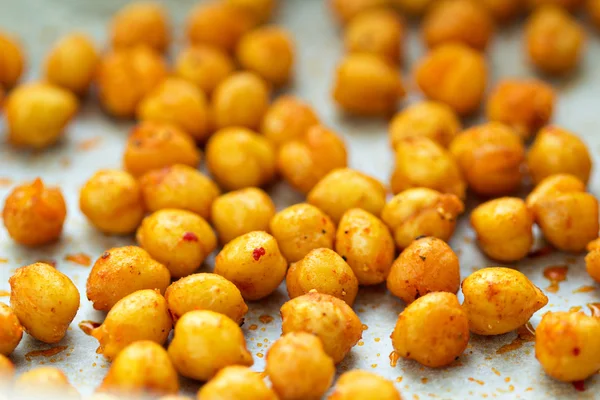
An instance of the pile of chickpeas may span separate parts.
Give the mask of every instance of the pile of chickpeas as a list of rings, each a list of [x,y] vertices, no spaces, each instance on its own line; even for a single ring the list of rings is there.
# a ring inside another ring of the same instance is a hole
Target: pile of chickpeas
[[[477,113],[484,101],[489,67],[483,53],[501,24],[528,13],[523,39],[531,63],[544,74],[567,74],[576,68],[584,54],[584,31],[572,13],[584,6],[580,0],[329,0],[331,8],[342,27],[346,55],[338,67],[331,97],[341,109],[354,115],[390,117],[389,140],[397,159],[388,185],[349,167],[345,140],[323,123],[309,104],[289,94],[272,100],[272,93],[292,80],[295,54],[293,37],[283,28],[267,24],[276,6],[276,0],[218,0],[202,3],[189,13],[186,28],[187,44],[169,66],[165,58],[172,31],[166,11],[156,3],[132,2],[112,17],[108,50],[101,52],[86,34],[74,33],[61,38],[47,54],[42,82],[18,83],[26,62],[18,40],[0,32],[0,85],[10,145],[40,150],[57,143],[77,113],[79,100],[94,85],[103,111],[115,118],[137,118],[124,147],[122,170],[97,170],[80,190],[79,208],[95,228],[108,235],[135,235],[138,246],[111,247],[98,256],[87,278],[86,296],[96,310],[107,312],[104,322],[90,333],[99,342],[98,352],[113,363],[93,399],[111,399],[144,393],[178,399],[179,375],[203,382],[198,399],[315,399],[346,400],[361,399],[400,400],[393,383],[373,373],[355,370],[343,373],[330,392],[337,366],[361,339],[363,326],[352,306],[361,287],[382,284],[407,305],[390,331],[395,354],[434,369],[449,365],[466,350],[471,335],[501,335],[521,327],[549,302],[545,294],[520,272],[508,267],[484,267],[461,281],[459,258],[449,243],[470,192],[488,199],[469,213],[481,252],[501,264],[523,260],[533,248],[535,224],[552,247],[572,254],[587,250],[586,267],[592,279],[600,283],[599,207],[597,199],[586,190],[593,163],[586,144],[573,132],[550,124],[556,99],[554,88],[540,79],[504,79],[493,87],[484,105],[488,122],[465,129],[460,118]],[[10,279],[10,307],[0,303],[0,376],[18,391],[44,390],[79,397],[63,373],[54,367],[39,367],[13,379],[14,367],[8,358],[26,333],[44,343],[56,343],[65,337],[80,305],[80,293],[70,278],[50,265],[40,262],[19,268]],[[576,311],[546,313],[536,330],[535,356],[549,376],[566,382],[583,380],[600,370],[600,320]],[[16,187],[6,199],[2,215],[7,232],[17,244],[34,248],[60,239],[67,210],[60,188],[48,186],[40,178]],[[265,377],[249,369],[254,364],[240,326],[252,303],[270,296],[284,281],[290,300],[281,305],[282,335],[267,351]],[[414,80],[426,99],[396,111],[406,89],[400,74],[406,25],[401,15],[421,19],[422,38],[429,51],[414,69]],[[264,188],[281,177],[307,200],[278,211]],[[600,27],[600,0],[587,0],[587,16]],[[217,250],[213,273],[195,272]],[[524,200],[515,195],[529,183],[535,187]],[[209,176],[196,169],[204,158]],[[460,288],[465,299],[461,305],[456,295]]]

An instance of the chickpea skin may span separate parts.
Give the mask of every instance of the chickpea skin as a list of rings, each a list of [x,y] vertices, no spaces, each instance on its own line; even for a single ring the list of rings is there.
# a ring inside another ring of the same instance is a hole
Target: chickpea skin
[[[231,57],[224,51],[220,48],[204,44],[198,44],[185,48],[176,58],[174,69],[174,74],[180,78],[187,80],[195,85],[207,95],[210,95],[219,84],[235,71],[235,66]]]
[[[57,368],[51,367],[36,367],[23,373],[15,380],[13,391],[23,398],[38,398],[59,396],[63,399],[81,399],[76,389],[72,386],[64,372]]]
[[[388,400],[402,400],[400,394],[392,382],[376,374],[361,370],[356,369],[341,374],[327,400],[363,400],[367,399]]]
[[[280,0],[227,0],[225,1],[235,6],[244,10],[248,14],[252,15],[257,22],[262,23],[266,22],[270,19],[278,4]]]
[[[490,14],[497,22],[502,23],[506,23],[513,19],[520,14],[523,10],[523,5],[521,0],[484,0],[480,2],[487,9]]]
[[[328,0],[329,6],[337,19],[342,23],[346,23],[356,16],[368,10],[389,5],[391,0]]]
[[[17,39],[4,32],[0,31],[0,86],[7,88],[11,88],[15,86],[21,77],[26,62],[24,53],[21,45],[17,40]]]
[[[3,303],[0,303],[0,355],[9,356],[15,349],[21,341],[23,334],[23,328],[16,315],[12,309],[7,305]],[[2,368],[0,365],[0,376],[2,376]]]
[[[271,388],[266,385],[260,373],[255,372],[244,366],[232,365],[222,369],[209,381],[200,388],[197,397],[198,400],[278,400],[278,398]]]
[[[400,63],[403,57],[403,40],[405,36],[404,27],[399,15],[394,10],[381,8],[364,11],[353,17],[345,28],[344,37],[345,50],[349,53],[370,53],[381,57],[393,63]]]
[[[167,50],[171,38],[170,29],[167,12],[160,4],[149,1],[135,1],[120,9],[113,17],[109,28],[112,46],[115,48],[129,48],[141,45],[147,46],[159,52],[163,52]]]
[[[600,239],[595,239],[589,243],[586,247],[588,253],[585,258],[586,270],[591,277],[597,282],[600,282]]]
[[[309,104],[291,95],[285,95],[277,98],[269,108],[265,114],[261,124],[260,132],[277,147],[296,139],[302,139],[308,130],[314,125],[319,125],[319,118]]]

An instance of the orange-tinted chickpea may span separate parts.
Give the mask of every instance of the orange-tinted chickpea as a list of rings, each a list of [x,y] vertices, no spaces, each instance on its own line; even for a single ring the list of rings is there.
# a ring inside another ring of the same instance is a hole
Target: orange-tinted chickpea
[[[110,26],[111,43],[114,48],[129,48],[141,45],[147,46],[159,52],[164,52],[168,47],[170,40],[170,28],[167,14],[164,8],[160,4],[149,1],[135,1],[120,9],[113,17]]]
[[[369,372],[356,369],[341,374],[335,385],[331,394],[326,400],[362,400],[366,399],[389,400],[400,400],[402,399],[398,390],[395,388],[394,383],[376,374]]]
[[[5,383],[11,381],[15,373],[15,369],[14,365],[9,358],[0,353],[0,389],[7,384]]]
[[[494,18],[497,22],[503,23],[507,22],[515,17],[521,13],[523,4],[521,0],[482,0],[481,3],[488,11]]]
[[[47,397],[51,398],[55,396],[64,399],[78,400],[80,397],[76,390],[69,381],[64,372],[57,368],[51,367],[36,367],[21,374],[15,381],[14,388],[14,392],[19,394],[19,398],[37,399]]]
[[[392,4],[397,5],[402,12],[407,14],[413,17],[417,17],[421,16],[426,13],[429,8],[439,0],[392,0]]]
[[[243,10],[247,13],[253,16],[255,21],[262,23],[268,21],[271,17],[276,8],[277,4],[280,0],[227,0],[225,1]]]
[[[525,2],[527,6],[531,9],[538,8],[536,7],[547,5],[555,5],[565,9],[572,12],[580,8],[583,4],[585,0],[526,0]]]
[[[22,74],[25,64],[25,56],[22,48],[19,42],[13,37],[1,31],[0,32],[0,86],[4,86],[6,88],[10,88],[16,85]]]
[[[577,192],[586,192],[586,186],[578,177],[568,174],[555,174],[543,179],[531,192],[526,199],[526,203],[529,208],[532,209],[541,201],[546,198],[556,196],[562,193]]]
[[[284,95],[275,100],[265,114],[261,124],[260,132],[276,146],[278,147],[289,141],[302,138],[311,126],[319,124],[318,117],[310,105],[296,97],[289,95]]]
[[[262,373],[256,372],[245,366],[233,365],[221,369],[212,379],[202,386],[197,395],[197,400],[279,400],[273,390],[267,386],[263,379]]]
[[[3,303],[0,303],[0,356],[7,356],[11,354],[21,341],[23,334],[23,328],[16,315],[12,309],[7,305]],[[3,374],[2,372],[1,360],[0,361],[0,378]],[[0,388],[2,384],[0,381]]]
[[[334,14],[341,23],[346,23],[359,14],[367,10],[378,7],[390,5],[390,0],[329,0],[329,5]]]
[[[186,48],[180,52],[176,59],[174,67],[174,74],[194,84],[209,96],[217,86],[230,75],[234,72],[235,68],[233,60],[226,52],[219,48],[214,46],[203,44],[198,44]]]
[[[596,282],[600,282],[600,239],[595,239],[586,246],[588,253],[585,258],[586,268],[588,273]]]
[[[348,25],[345,27],[344,40],[346,51],[350,53],[370,53],[381,57],[393,63],[398,63],[402,60],[404,32],[404,28],[399,16],[394,10],[388,9],[373,9],[361,13],[352,18]]]
[[[587,15],[588,17],[597,29],[600,29],[600,0],[587,0],[586,7]]]

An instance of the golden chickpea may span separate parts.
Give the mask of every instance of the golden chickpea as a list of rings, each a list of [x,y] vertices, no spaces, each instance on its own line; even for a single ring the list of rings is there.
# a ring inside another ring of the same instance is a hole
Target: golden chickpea
[[[381,57],[393,63],[400,63],[402,59],[403,47],[403,40],[405,36],[403,24],[399,16],[394,10],[378,8],[362,12],[351,19],[344,32],[344,42],[347,53],[370,53]]]
[[[201,152],[196,147],[193,138],[173,125],[151,122],[141,122],[133,128],[126,144],[123,159],[123,163],[126,170],[136,177],[153,170],[177,164],[187,165],[195,168],[201,160]]]
[[[530,60],[537,69],[549,74],[564,74],[576,68],[580,61],[585,45],[585,33],[577,21],[562,8],[550,5],[538,8],[531,15],[526,23],[525,30],[526,49]]]
[[[217,243],[216,237],[210,225],[201,217],[189,211],[176,209],[163,209],[153,213],[144,219],[136,234],[137,241],[155,260],[167,266],[173,278],[179,278],[189,275],[198,269],[205,259],[215,250]]]
[[[461,116],[471,114],[478,110],[484,95],[487,79],[487,66],[484,57],[478,52],[463,44],[457,43],[449,43],[438,46],[430,51],[417,66],[415,72],[415,79],[422,92],[430,99],[445,103],[455,110]]]
[[[469,338],[469,320],[466,313],[462,308],[455,294],[443,292],[433,292],[417,299],[413,303],[409,304],[399,316],[391,337],[393,346],[398,355],[405,358],[412,359],[427,367],[436,368],[448,365],[464,352],[468,344]]]
[[[57,42],[54,45],[46,59],[45,70],[45,76],[47,81],[79,95],[86,93],[94,77],[99,59],[99,56],[94,43],[87,35],[79,33],[73,33],[63,37]]]
[[[160,4],[149,1],[135,1],[121,8],[113,17],[110,26],[111,43],[114,48],[129,48],[141,45],[147,46],[159,52],[164,52],[168,47],[170,40],[170,28],[167,14],[164,8]]]
[[[246,300],[258,300],[267,296],[274,292],[283,280],[287,271],[287,262],[280,252],[275,238],[263,231],[255,231],[243,235],[236,238],[224,246],[217,256],[215,262],[214,273],[221,275],[236,285]]]
[[[208,310],[220,313],[226,315],[238,324],[244,323],[244,315],[248,312],[248,308],[243,299],[240,291],[234,284],[219,275],[210,273],[198,273],[183,278],[175,282],[169,286],[165,294],[170,313],[176,323],[185,313],[195,310]]]
[[[361,370],[356,369],[341,374],[334,387],[332,393],[326,400],[363,400],[367,399],[388,400],[402,400],[400,394],[392,382],[376,374]]]
[[[254,20],[261,23],[269,20],[277,6],[278,0],[225,0],[229,3],[237,7],[243,9],[247,13],[253,16]]]
[[[275,206],[268,194],[261,189],[252,187],[227,193],[219,197],[213,202],[212,209],[212,223],[218,234],[221,243],[225,244],[240,236],[253,231],[267,231],[269,227],[269,223],[275,214],[276,211]]]
[[[453,194],[462,199],[465,198],[466,184],[456,161],[448,150],[444,148],[436,142],[424,136],[411,136],[400,139],[397,143],[395,149],[395,166],[391,178],[392,193],[396,194],[408,189],[416,187],[423,187],[439,191],[439,192]]]
[[[470,189],[481,195],[488,196],[497,196],[512,193],[518,190],[522,180],[522,167],[525,160],[525,149],[522,141],[518,134],[510,127],[498,122],[490,122],[485,124],[476,126],[465,131],[456,137],[449,148],[450,152],[456,161]]]
[[[80,297],[77,288],[68,277],[51,266],[44,263],[35,263],[18,269],[10,278],[9,283],[11,288],[10,303],[13,311],[27,333],[45,343],[55,343],[60,341],[66,334],[68,328],[77,313],[80,303]]]
[[[81,211],[95,227],[107,234],[129,234],[135,231],[143,219],[144,211],[141,194],[140,186],[132,175],[124,171],[104,169],[97,172],[85,183],[80,192],[79,202]]]
[[[362,325],[360,320],[353,310],[342,300],[330,295],[317,293],[315,290],[289,301],[281,307],[282,331],[284,335],[290,332],[306,332],[314,334],[321,339],[325,351],[333,360],[336,364],[340,363],[362,337]]]
[[[14,392],[19,394],[20,398],[46,398],[56,396],[60,396],[61,399],[79,399],[80,397],[76,389],[72,386],[67,377],[60,369],[52,367],[36,367],[21,374],[15,381],[14,388]]]
[[[233,365],[221,369],[211,380],[201,387],[197,395],[198,400],[278,400],[276,394],[265,383],[262,378],[260,373],[255,372],[244,366]]]
[[[573,12],[580,8],[583,4],[585,0],[526,0],[525,2],[528,8],[533,9],[541,6],[548,5],[555,5],[563,8],[566,10]]]
[[[22,74],[25,64],[25,56],[21,44],[13,37],[0,30],[0,86],[4,86],[6,88],[11,88],[16,85]]]
[[[376,55],[367,53],[354,53],[346,56],[337,67],[336,76],[332,94],[334,100],[341,108],[349,113],[368,116],[375,115],[388,116],[394,114],[398,102],[405,94],[400,74],[393,65]]]
[[[329,0],[329,5],[333,12],[340,22],[346,23],[356,16],[370,9],[389,5],[391,0]]]
[[[537,287],[522,273],[511,268],[489,267],[478,270],[467,277],[461,284],[464,297],[463,308],[469,318],[469,329],[474,333],[481,335],[499,335],[512,331],[525,324],[535,312],[547,305],[548,299],[542,291]]]
[[[538,203],[544,199],[564,193],[577,192],[585,192],[586,190],[585,184],[578,178],[569,174],[554,174],[542,180],[531,192],[526,199],[526,203],[529,208],[533,210]]]
[[[246,128],[240,127],[233,127],[219,130],[210,138],[206,147],[206,160],[209,171],[220,186],[229,190],[234,190],[248,187],[265,185],[274,179],[276,164],[274,147],[267,139]]]
[[[596,239],[587,244],[586,249],[588,253],[585,258],[586,268],[588,273],[596,282],[600,282],[600,239]]]
[[[600,29],[600,0],[587,0],[586,5],[586,10],[588,18],[590,19],[592,23],[596,28],[596,29]]]
[[[0,303],[0,355],[4,355],[7,356],[11,354],[21,341],[23,333],[23,328],[16,315],[12,309],[7,305],[3,303]],[[0,367],[0,376],[2,376],[2,367]]]
[[[35,247],[56,241],[61,235],[67,211],[65,202],[60,189],[56,187],[47,187],[39,177],[32,182],[17,186],[6,198],[2,215],[4,224],[11,238],[19,244]]]
[[[285,95],[278,98],[269,108],[265,114],[261,124],[260,132],[277,147],[278,147],[289,141],[303,138],[307,131],[314,125],[318,125],[319,121],[318,117],[310,105],[295,97],[290,95]]]
[[[501,23],[505,23],[517,16],[521,13],[523,6],[521,0],[482,0],[481,3],[495,20]]]
[[[7,381],[11,380],[15,373],[15,368],[13,364],[9,358],[0,353],[0,389],[3,384],[2,380]]]
[[[380,215],[381,211],[385,204],[386,190],[382,183],[374,178],[352,169],[346,168],[339,168],[331,171],[317,183],[309,193],[307,199],[309,203],[317,207],[330,216],[335,223],[339,222],[346,211],[353,208],[361,208],[371,213],[376,216]]]
[[[52,84],[51,83],[29,83],[18,86],[8,95],[5,104],[5,112],[8,131],[8,141],[18,147],[29,147],[35,149],[41,149],[51,146],[60,140],[67,125],[76,114],[78,107],[78,100],[72,93]]]
[[[96,76],[100,101],[104,109],[110,114],[116,117],[125,118],[133,117],[140,101],[167,77],[167,67],[165,62],[157,52],[145,46],[138,46],[132,48],[118,49],[104,55],[99,64]]]
[[[188,81],[194,84],[201,90],[209,96],[217,86],[230,75],[234,72],[235,68],[233,60],[226,52],[219,48],[210,45],[198,44],[186,48],[178,55],[175,62],[174,71],[175,75]]]
[[[394,262],[387,278],[387,288],[394,295],[402,299],[405,303],[409,304],[421,297],[431,292],[443,292],[456,293],[460,285],[460,271],[458,258],[449,245],[440,239],[432,237],[426,237],[414,240],[400,255]]]
[[[392,0],[393,4],[397,5],[400,11],[413,17],[418,17],[424,15],[429,8],[439,0]]]
[[[335,374],[335,368],[333,360],[324,350],[323,344],[317,336],[304,332],[291,332],[284,335],[273,344],[267,353],[266,362],[266,372],[272,382],[273,388],[281,400],[317,400],[321,399],[330,386]]]

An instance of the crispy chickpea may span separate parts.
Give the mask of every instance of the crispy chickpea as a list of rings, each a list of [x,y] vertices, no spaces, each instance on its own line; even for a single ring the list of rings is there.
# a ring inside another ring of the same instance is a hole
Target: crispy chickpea
[[[56,396],[60,396],[61,399],[79,399],[80,397],[77,392],[68,379],[64,372],[57,368],[51,367],[37,367],[21,374],[15,381],[14,388],[14,392],[19,394],[20,398],[46,398]]]
[[[79,95],[84,94],[88,89],[96,71],[97,65],[99,60],[99,56],[94,43],[87,35],[79,33],[73,33],[63,37],[55,44],[46,58],[45,71],[46,80],[51,83],[73,92]]]
[[[586,268],[587,272],[596,282],[600,282],[600,239],[596,239],[587,244],[586,249],[588,253],[585,258]]]
[[[149,1],[137,1],[129,4],[119,10],[113,17],[110,26],[111,43],[114,48],[129,48],[141,45],[147,46],[159,52],[164,52],[168,47],[170,40],[170,28],[166,11],[160,4]]]
[[[462,116],[474,113],[479,107],[483,98],[487,80],[487,68],[485,60],[480,53],[463,44],[457,43],[449,43],[438,46],[430,51],[417,66],[415,72],[415,78],[420,89],[428,98],[445,103],[455,110],[458,114]]]
[[[596,28],[596,29],[600,29],[600,0],[587,0],[586,5],[586,9],[587,15],[588,17]]]
[[[427,237],[413,241],[400,255],[393,263],[387,279],[387,288],[394,295],[402,299],[405,303],[409,304],[428,293],[433,292],[443,292],[456,293],[460,285],[460,271],[458,258],[449,245],[439,238]]]
[[[580,61],[585,45],[585,33],[577,21],[562,8],[548,5],[537,9],[531,14],[526,24],[525,29],[526,48],[530,60],[537,69],[549,74],[564,74],[576,68]]]
[[[0,387],[1,389],[4,383],[6,383],[2,381],[10,381],[15,373],[15,368],[13,364],[9,358],[1,353],[0,354]]]
[[[525,2],[528,8],[533,9],[541,6],[548,5],[555,5],[565,9],[566,10],[573,12],[580,8],[583,4],[585,0],[526,0]]]
[[[227,193],[219,197],[213,202],[212,209],[212,223],[218,234],[221,243],[225,244],[240,236],[253,231],[266,231],[269,227],[269,223],[275,214],[275,206],[268,194],[261,189],[252,187]]]
[[[498,122],[490,122],[466,130],[454,139],[449,149],[457,163],[470,189],[481,195],[488,196],[497,196],[512,193],[519,189],[522,179],[522,166],[525,160],[525,149],[522,141],[518,134],[510,127]]]
[[[216,237],[210,225],[201,217],[189,211],[176,209],[163,209],[153,213],[144,219],[136,234],[137,241],[155,260],[166,265],[170,272],[172,277],[177,278],[183,277],[191,274],[198,269],[205,259],[215,250],[217,243]]]
[[[18,147],[29,147],[35,149],[43,149],[56,143],[62,136],[67,125],[76,114],[78,107],[78,100],[72,93],[58,86],[48,83],[29,83],[18,86],[8,95],[5,104],[5,112],[8,131],[8,141]]]
[[[210,273],[198,273],[183,278],[175,282],[168,287],[165,296],[169,309],[171,315],[176,323],[186,312],[197,310],[208,310],[220,313],[226,315],[238,324],[243,323],[245,314],[247,313],[248,309],[238,288],[231,282],[219,275]]]
[[[268,21],[271,17],[273,13],[277,6],[278,0],[225,0],[229,3],[244,10],[247,13],[251,14],[254,18],[255,21],[262,23]]]
[[[497,21],[501,23],[505,23],[511,20],[522,12],[522,4],[521,0],[484,0],[480,2],[488,11],[493,18]]]
[[[105,110],[110,114],[116,117],[125,118],[133,117],[140,101],[167,77],[167,67],[165,62],[157,52],[145,46],[114,50],[103,56],[99,64],[96,76],[100,101]]]
[[[404,96],[405,92],[400,74],[393,65],[376,55],[367,53],[356,53],[347,55],[337,67],[335,81],[332,92],[333,98],[340,108],[350,113],[367,116],[376,115],[388,116],[395,112],[398,101]]]
[[[410,136],[400,139],[397,143],[395,149],[395,166],[391,178],[392,193],[397,194],[408,189],[416,187],[423,187],[439,191],[439,192],[453,194],[462,199],[465,198],[466,184],[463,178],[458,164],[449,151],[434,141],[424,136]]]
[[[107,234],[129,234],[135,231],[143,219],[144,213],[140,186],[132,175],[124,171],[104,169],[97,172],[87,181],[80,191],[79,204],[82,212],[95,227]]]
[[[65,202],[59,187],[47,187],[39,177],[32,182],[17,186],[6,198],[2,215],[5,227],[13,240],[20,244],[33,247],[38,246],[56,241],[61,235],[67,211]]]
[[[234,72],[235,68],[233,60],[226,52],[219,48],[209,45],[201,44],[197,44],[184,49],[177,57],[175,62],[174,71],[175,75],[188,81],[194,84],[209,96],[217,86],[230,75]]]
[[[198,400],[278,400],[277,395],[265,383],[259,373],[255,372],[244,366],[232,365],[221,369],[211,380],[201,387],[197,395]]]
[[[23,334],[23,328],[16,315],[12,309],[7,305],[3,303],[0,303],[0,355],[4,355],[7,356],[11,354],[21,341]],[[0,376],[2,376],[2,369],[0,366]]]
[[[464,352],[468,344],[469,338],[469,318],[461,306],[455,294],[444,292],[433,292],[417,299],[413,303],[409,304],[399,316],[391,337],[393,346],[398,355],[405,358],[412,359],[427,367],[436,368],[448,365]]]
[[[367,399],[378,400],[402,400],[399,392],[391,381],[387,380],[376,374],[361,370],[356,369],[341,374],[327,400],[363,400]]]
[[[469,318],[469,329],[474,333],[481,335],[499,335],[512,331],[525,324],[535,312],[547,305],[548,299],[542,291],[537,287],[522,273],[511,268],[489,267],[478,270],[467,277],[461,284],[464,297],[463,307]]]
[[[21,44],[13,37],[0,30],[0,86],[7,88],[11,88],[16,85],[22,74],[25,64],[25,56],[23,52]]]
[[[403,47],[403,40],[405,36],[403,24],[395,10],[378,8],[362,12],[351,19],[344,32],[344,42],[347,53],[370,53],[381,57],[393,63],[399,63],[402,59]]]
[[[135,176],[140,176],[147,172],[177,164],[181,164],[195,167],[200,163],[201,153],[196,147],[193,138],[176,127],[168,124],[149,122],[141,122],[133,128],[126,144],[123,159],[123,163],[126,170]]]
[[[318,117],[310,105],[295,97],[290,95],[284,95],[275,100],[266,112],[262,121],[260,130],[263,135],[278,147],[289,141],[303,138],[308,129],[314,125],[318,125],[319,121]]]
[[[329,0],[329,5],[331,9],[340,22],[346,23],[359,14],[371,9],[389,5],[391,0]]]
[[[568,174],[554,174],[542,180],[532,191],[526,198],[526,203],[529,208],[533,210],[536,205],[545,198],[552,197],[563,193],[578,192],[585,192],[586,188],[585,184],[578,177]]]
[[[77,288],[68,277],[51,266],[44,263],[35,263],[18,269],[10,278],[9,283],[11,288],[10,303],[13,311],[27,333],[45,343],[57,343],[64,337],[71,322],[77,313],[80,303],[80,297]]]

